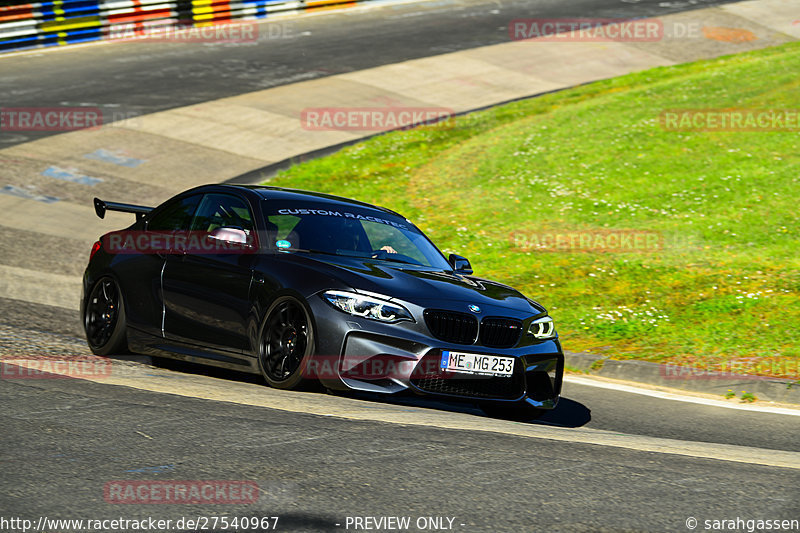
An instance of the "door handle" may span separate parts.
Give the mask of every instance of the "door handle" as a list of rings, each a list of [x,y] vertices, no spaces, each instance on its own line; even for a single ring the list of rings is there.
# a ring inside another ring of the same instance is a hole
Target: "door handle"
[[[177,249],[173,248],[166,252],[158,253],[159,257],[165,258],[170,255],[178,257],[180,261],[184,261],[187,254],[187,250]]]
[[[165,259],[171,255],[175,255],[181,257],[182,260],[185,255],[185,252],[182,252],[172,249],[168,251],[165,251],[155,252],[155,255],[161,259]]]

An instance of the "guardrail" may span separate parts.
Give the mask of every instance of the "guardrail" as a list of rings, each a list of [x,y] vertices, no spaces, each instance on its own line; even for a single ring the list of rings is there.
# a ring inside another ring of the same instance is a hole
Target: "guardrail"
[[[0,9],[0,53],[16,50],[53,46],[115,38],[133,33],[141,34],[155,27],[160,30],[198,27],[243,20],[263,19],[272,14],[296,12],[353,5],[362,0],[181,0],[174,1],[159,0],[53,0],[44,2],[30,3],[2,2]]]

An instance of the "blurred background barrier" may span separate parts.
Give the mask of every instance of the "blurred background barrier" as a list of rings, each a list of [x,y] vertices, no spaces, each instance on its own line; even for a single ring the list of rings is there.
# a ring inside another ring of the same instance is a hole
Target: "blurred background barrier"
[[[191,29],[265,18],[271,15],[352,6],[361,0],[178,0],[54,0],[34,3],[12,2],[0,2],[0,52],[45,47],[100,40],[133,39],[192,40]]]

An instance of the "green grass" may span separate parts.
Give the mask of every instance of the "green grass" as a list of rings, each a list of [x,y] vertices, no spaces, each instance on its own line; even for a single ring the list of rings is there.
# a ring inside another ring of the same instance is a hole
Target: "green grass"
[[[783,132],[666,132],[657,121],[661,110],[679,108],[800,108],[800,43],[685,65],[658,68],[502,106],[456,119],[453,129],[419,129],[389,133],[286,170],[269,181],[273,185],[328,192],[389,207],[412,219],[444,250],[470,257],[477,275],[509,283],[548,307],[555,319],[565,350],[598,352],[612,357],[706,364],[753,356],[754,372],[797,377],[800,274],[797,215],[800,198],[800,134]],[[659,252],[534,251],[518,244],[536,233],[624,230],[656,233],[664,241]]]

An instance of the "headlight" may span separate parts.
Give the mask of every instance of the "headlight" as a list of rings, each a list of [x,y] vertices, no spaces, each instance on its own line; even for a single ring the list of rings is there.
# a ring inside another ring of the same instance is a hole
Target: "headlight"
[[[409,311],[400,305],[376,298],[354,293],[339,291],[326,291],[323,295],[324,299],[336,308],[349,314],[365,318],[377,320],[383,322],[395,322],[405,320],[414,321]]]
[[[556,335],[554,323],[552,317],[546,316],[535,320],[531,323],[528,330],[528,334],[531,335],[540,340],[552,338]]]

